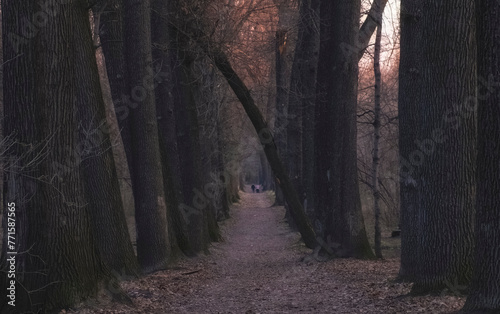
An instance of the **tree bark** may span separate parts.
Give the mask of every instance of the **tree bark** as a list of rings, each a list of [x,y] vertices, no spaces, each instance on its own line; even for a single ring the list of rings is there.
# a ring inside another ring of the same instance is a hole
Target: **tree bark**
[[[478,92],[477,99],[478,131],[477,138],[478,144],[477,167],[476,211],[475,224],[475,259],[473,276],[467,300],[463,310],[478,313],[498,313],[500,309],[500,269],[499,265],[500,255],[500,118],[500,97],[498,93],[498,83],[494,86],[485,86],[484,81],[500,82],[500,57],[498,53],[500,46],[498,39],[500,35],[500,27],[498,23],[500,16],[500,4],[496,2],[477,0],[476,5],[477,14],[476,14],[478,58]]]
[[[42,28],[38,22],[27,31],[26,24],[40,10],[35,1],[2,1],[3,27],[4,34],[3,47],[5,60],[10,60],[4,67],[5,119],[4,134],[12,139],[13,144],[6,155],[11,162],[7,167],[4,194],[8,203],[15,203],[15,248],[2,247],[2,269],[7,270],[6,258],[15,256],[16,266],[16,308],[9,306],[4,293],[0,298],[1,312],[55,312],[94,296],[108,276],[92,231],[91,207],[88,203],[78,151],[78,131],[79,123],[76,113],[81,71],[85,70],[75,65],[81,46],[77,37],[81,31],[89,32],[88,12],[84,1],[70,1],[57,7],[57,14],[52,11],[46,13],[47,22]],[[2,272],[2,289],[7,292],[7,284],[12,278],[8,279],[6,273]],[[8,251],[17,251],[17,255],[6,254]]]
[[[316,92],[316,82],[317,64],[319,52],[319,32],[317,28],[319,24],[319,0],[303,0],[300,5],[300,12],[298,38],[292,67],[290,89],[288,100],[288,108],[289,122],[287,126],[287,143],[289,175],[295,188],[298,192],[302,203],[307,199],[305,211],[314,208],[313,196],[314,188],[313,176],[314,164],[314,104]]]
[[[184,201],[180,206],[188,227],[190,243],[194,252],[198,252],[207,251],[209,242],[208,235],[208,227],[206,224],[206,209],[207,204],[206,199],[203,195],[203,191],[201,177],[202,172],[198,125],[195,99],[191,89],[192,80],[190,67],[193,60],[189,54],[183,50],[182,43],[178,43],[180,46],[175,47],[178,54],[175,75],[175,88],[174,92],[175,102],[175,106],[174,110],[176,118],[177,136],[177,143],[179,152]]]
[[[155,72],[164,73],[160,76],[160,80],[155,82],[155,100],[158,117],[158,124],[162,167],[163,171],[163,179],[167,204],[167,215],[172,247],[174,251],[178,248],[185,254],[189,256],[193,255],[188,233],[187,223],[180,209],[179,205],[184,202],[182,187],[181,173],[176,133],[177,131],[175,115],[175,108],[173,92],[175,85],[173,77],[173,69],[176,65],[176,55],[172,48],[169,32],[168,15],[169,9],[166,1],[160,0],[153,0],[152,25],[152,33],[154,68]]]
[[[436,2],[428,0],[424,2],[422,13],[422,38],[426,38],[422,45],[422,96],[419,111],[421,117],[415,151],[409,158],[415,167],[420,167],[421,171],[417,184],[420,194],[421,214],[421,228],[418,236],[421,247],[421,254],[418,264],[418,271],[412,290],[414,294],[426,293],[449,288],[450,284],[467,285],[470,279],[472,268],[474,209],[475,195],[476,126],[474,108],[476,93],[476,46],[474,20],[474,4],[468,0]],[[436,131],[442,135],[436,139]]]
[[[132,153],[131,134],[129,114],[135,105],[127,91],[126,72],[124,49],[123,18],[123,1],[115,0],[107,0],[101,5],[106,5],[103,11],[100,15],[99,35],[102,48],[105,59],[106,70],[108,75],[109,82],[116,115],[125,152],[130,175],[132,177]]]
[[[287,150],[287,137],[286,128],[288,115],[287,90],[287,78],[286,71],[287,65],[285,56],[286,52],[287,29],[280,29],[276,32],[275,41],[275,62],[276,84],[276,109],[274,129],[274,135],[276,138],[276,145],[279,153],[284,154]],[[276,197],[274,206],[281,206],[285,205],[284,195],[279,184],[278,183],[276,190]]]
[[[77,47],[75,57],[75,69],[80,78],[79,88],[76,95],[78,116],[80,120],[79,131],[79,136],[81,151],[77,151],[82,159],[82,167],[84,171],[87,194],[91,211],[93,230],[99,245],[99,252],[104,260],[111,269],[121,275],[136,275],[138,271],[138,266],[128,230],[115,164],[109,132],[110,127],[106,120],[106,113],[99,78],[94,48],[92,41],[88,16],[78,15],[77,27],[75,27],[75,43]]]
[[[419,109],[421,102],[422,56],[422,22],[421,10],[424,0],[401,0],[401,8],[401,32],[399,76],[398,112],[399,122],[399,136],[400,166],[399,172],[400,188],[401,256],[401,262],[398,278],[403,281],[413,281],[417,274],[417,267],[421,253],[418,238],[421,228],[421,211],[420,196],[417,184],[420,168],[412,166],[409,160],[415,149],[414,142],[418,137],[418,129],[421,123]]]
[[[154,79],[152,66],[151,37],[151,4],[149,0],[124,0],[124,17],[125,59],[127,66],[127,79],[128,93],[137,104],[134,109],[130,110],[130,120],[132,140],[132,173],[137,235],[137,253],[140,266],[146,274],[166,267],[170,256],[170,248],[166,215],[167,211],[161,166],[154,88]]]
[[[358,50],[353,48],[358,35],[360,1],[345,1],[339,2],[321,1],[322,34],[318,70],[318,98],[316,110],[315,153],[317,157],[316,174],[317,201],[316,208],[318,221],[322,224],[322,236],[327,242],[341,244],[342,255],[363,258],[372,258],[373,254],[367,238],[361,207],[357,170],[357,121],[356,110],[357,104]]]

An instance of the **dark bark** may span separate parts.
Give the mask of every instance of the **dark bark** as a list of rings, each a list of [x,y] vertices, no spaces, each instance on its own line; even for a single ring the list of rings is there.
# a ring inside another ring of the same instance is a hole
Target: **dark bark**
[[[127,89],[123,29],[123,1],[115,0],[106,0],[104,4],[105,6],[100,16],[99,31],[100,40],[105,60],[106,69],[108,76],[111,92],[121,136],[127,160],[128,168],[132,177],[132,151],[130,121],[129,116],[130,112],[135,106]]]
[[[278,153],[285,154],[287,150],[287,139],[286,126],[288,122],[288,106],[287,97],[288,93],[286,68],[287,69],[286,57],[287,31],[286,29],[280,29],[276,32],[275,41],[275,67],[276,89],[276,110],[274,128],[273,132],[276,139],[276,144]],[[283,192],[278,184],[276,187],[276,197],[274,206],[284,206],[285,201]]]
[[[474,4],[468,0],[437,2],[428,0],[424,2],[422,13],[422,39],[422,80],[419,113],[421,117],[415,158],[409,157],[414,166],[422,168],[417,183],[420,194],[421,214],[421,229],[418,236],[421,247],[421,254],[417,267],[418,271],[412,290],[416,294],[442,290],[451,284],[466,285],[470,279],[472,269],[473,231],[475,192],[476,129],[474,107],[476,92],[476,49],[474,19]],[[442,136],[436,140],[432,140],[439,131]]]
[[[130,110],[130,118],[132,141],[132,175],[135,204],[135,214],[137,234],[137,253],[140,266],[146,274],[166,267],[170,254],[170,248],[166,216],[167,210],[164,189],[160,156],[157,119],[154,90],[154,79],[152,66],[151,39],[151,4],[149,0],[125,0],[124,5],[125,18],[124,16],[125,59],[127,66],[127,79],[128,93],[137,104],[135,109]]]
[[[344,255],[370,259],[373,255],[367,237],[362,213],[358,182],[357,167],[357,131],[356,118],[358,67],[358,50],[353,48],[358,35],[360,1],[337,2],[321,1],[321,41],[318,68],[318,99],[316,106],[315,155],[317,156],[316,175],[316,187],[317,191],[316,204],[317,217],[322,226],[322,236],[327,242],[340,244]]]
[[[81,156],[85,179],[85,185],[91,210],[92,224],[95,236],[99,245],[99,252],[105,262],[112,270],[121,275],[133,275],[138,273],[138,266],[128,230],[122,201],[109,132],[110,127],[106,120],[105,106],[101,90],[94,48],[92,41],[88,16],[78,15],[79,20],[75,21],[79,27],[75,27],[75,42],[77,46],[75,58],[75,69],[80,78],[79,88],[76,95],[78,116],[80,120],[79,130],[80,150],[76,152]]]
[[[4,134],[11,137],[15,144],[8,149],[7,157],[11,162],[7,168],[4,194],[8,203],[15,202],[15,248],[11,250],[16,252],[16,308],[7,305],[4,293],[0,298],[1,312],[54,311],[71,306],[95,295],[103,281],[107,277],[92,230],[91,208],[85,196],[85,188],[78,152],[78,130],[79,122],[75,113],[78,105],[77,99],[82,71],[75,63],[81,47],[76,37],[82,30],[89,31],[88,12],[83,1],[72,1],[58,7],[57,14],[47,13],[47,24],[42,27],[32,24],[31,34],[23,27],[40,8],[35,1],[2,1],[3,27],[4,35],[3,47],[5,60],[11,60],[3,67],[5,117]],[[7,246],[3,246],[2,259],[2,269],[7,270]],[[2,289],[7,292],[7,275],[2,271]]]
[[[500,269],[499,265],[500,257],[500,120],[500,97],[498,93],[498,83],[494,86],[485,86],[485,81],[499,82],[500,78],[500,57],[499,53],[500,45],[498,41],[500,34],[500,27],[498,23],[500,16],[500,4],[497,2],[478,0],[476,9],[478,60],[478,93],[477,114],[478,126],[477,143],[478,147],[477,164],[477,175],[475,231],[475,256],[474,271],[467,300],[463,310],[478,313],[500,313]]]
[[[179,206],[184,200],[182,189],[181,173],[176,136],[176,124],[173,92],[174,82],[172,78],[176,60],[175,56],[175,52],[170,49],[170,43],[168,19],[168,9],[167,2],[160,0],[153,0],[152,25],[152,33],[154,68],[155,72],[163,73],[159,81],[155,82],[156,108],[158,116],[158,126],[163,174],[163,179],[167,204],[167,215],[171,240],[171,244],[174,251],[178,248],[185,254],[189,256],[193,255],[192,249],[189,240],[187,225],[185,218],[180,210]]]
[[[421,253],[421,247],[418,243],[418,236],[421,232],[421,222],[418,218],[421,212],[419,191],[416,187],[420,169],[411,165],[410,156],[416,149],[414,142],[417,138],[418,129],[420,125],[419,107],[421,102],[421,91],[422,59],[422,20],[421,11],[423,0],[402,0],[401,5],[401,30],[399,77],[398,112],[399,122],[399,136],[400,166],[399,174],[400,184],[401,257],[401,263],[398,276],[401,281],[413,281],[417,273],[417,267]]]
[[[175,106],[174,110],[176,118],[177,136],[184,201],[181,205],[181,211],[185,217],[188,227],[190,243],[194,253],[208,250],[208,228],[206,224],[206,209],[207,203],[206,199],[203,195],[202,182],[200,176],[202,172],[198,125],[195,99],[191,88],[192,80],[190,66],[194,60],[187,53],[182,50],[182,46],[175,47],[178,53],[176,69],[174,74],[175,86],[174,92],[175,102]],[[177,33],[174,39],[179,40]]]
[[[304,210],[311,212],[314,208],[314,105],[316,93],[316,83],[317,65],[319,53],[319,0],[303,0],[300,5],[300,15],[298,36],[291,76],[290,90],[288,102],[288,112],[290,120],[287,126],[289,176],[298,192],[302,203],[306,204]]]

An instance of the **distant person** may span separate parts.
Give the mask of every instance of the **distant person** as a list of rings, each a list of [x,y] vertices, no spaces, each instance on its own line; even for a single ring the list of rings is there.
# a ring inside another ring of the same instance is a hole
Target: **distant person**
[[[255,193],[255,185],[252,185],[251,188],[253,193]]]
[[[256,193],[259,193],[260,191],[260,185],[257,185],[256,188]]]

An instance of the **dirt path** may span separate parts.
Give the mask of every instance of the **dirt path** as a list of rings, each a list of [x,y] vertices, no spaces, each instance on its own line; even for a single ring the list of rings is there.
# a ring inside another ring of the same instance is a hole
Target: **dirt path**
[[[320,263],[307,256],[311,251],[301,243],[299,234],[290,231],[284,219],[284,208],[271,206],[271,197],[266,193],[241,193],[241,202],[231,210],[232,218],[222,224],[221,230],[226,241],[212,245],[210,255],[181,261],[177,267],[145,277],[137,281],[127,282],[122,285],[134,302],[134,308],[119,304],[104,303],[93,306],[93,310],[78,310],[77,313],[263,313],[446,313],[460,308],[465,299],[453,296],[435,297],[399,298],[409,291],[409,285],[392,282],[397,273],[399,262],[395,259],[384,261],[360,261],[352,259],[341,259]]]
[[[269,207],[273,204],[266,193],[242,194],[241,207],[233,211],[234,224],[226,230],[226,241],[220,248],[220,258],[213,270],[217,275],[209,285],[197,293],[196,298],[200,300],[188,305],[185,309],[178,308],[179,311],[183,310],[190,313],[200,313],[206,311],[214,313],[246,313],[275,312],[279,311],[288,312],[298,306],[296,290],[289,288],[307,277],[307,267],[298,263],[301,247],[300,236],[289,231],[283,219],[284,214],[282,209]]]

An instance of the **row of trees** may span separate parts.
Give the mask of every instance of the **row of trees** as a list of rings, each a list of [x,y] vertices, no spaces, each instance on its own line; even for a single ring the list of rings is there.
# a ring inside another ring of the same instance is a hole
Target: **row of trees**
[[[50,1],[41,6],[35,1],[18,2],[2,1],[4,76],[4,96],[5,174],[4,203],[15,203],[15,234],[13,238],[3,237],[2,249],[2,289],[6,292],[11,280],[15,280],[15,307],[9,306],[7,295],[2,292],[1,313],[61,309],[93,297],[104,286],[118,300],[126,299],[117,287],[117,280],[163,269],[180,254],[191,256],[207,250],[209,243],[220,239],[217,221],[229,216],[229,203],[237,198],[239,168],[228,144],[217,132],[222,133],[224,120],[216,111],[224,95],[206,90],[217,80],[202,49],[193,47],[193,41],[184,33],[187,25],[196,23],[205,3],[193,1],[99,1],[90,8],[88,1]],[[115,164],[126,160],[133,192],[135,235],[130,236],[120,186]],[[8,277],[10,252],[15,252],[15,278]],[[106,117],[105,99],[112,106],[111,111],[116,118]],[[8,212],[4,209],[3,230],[8,231]],[[120,129],[120,141],[111,136],[113,129]],[[99,71],[107,74],[107,81],[100,81]],[[111,93],[103,94],[101,86],[107,86]],[[119,156],[121,142],[126,156]],[[201,115],[206,106],[211,110]]]
[[[4,76],[4,133],[6,145],[4,203],[16,203],[16,310],[59,309],[93,297],[103,283],[119,300],[125,298],[116,287],[117,275],[136,275],[163,269],[179,254],[191,255],[208,250],[209,243],[220,239],[217,221],[229,216],[229,203],[237,198],[241,159],[248,155],[236,134],[247,135],[251,124],[261,163],[266,155],[269,165],[261,165],[263,182],[277,187],[277,203],[284,202],[307,247],[320,248],[329,255],[373,258],[361,209],[357,155],[358,65],[376,28],[379,45],[381,18],[387,0],[374,0],[360,27],[361,1],[304,0],[290,4],[283,1],[103,0],[90,7],[84,0],[54,1],[40,7],[34,0],[20,2],[2,0]],[[425,0],[402,2],[399,104],[401,163],[401,205],[402,253],[400,278],[415,282],[413,290],[419,294],[467,284],[473,278],[467,309],[499,309],[498,271],[495,267],[499,248],[498,219],[498,111],[494,89],[498,74],[495,43],[497,7],[480,0],[477,7],[467,1],[435,3]],[[129,234],[115,162],[126,161],[133,192],[136,252]],[[114,109],[125,156],[120,156],[105,109],[105,98]],[[377,154],[373,155],[372,185],[377,200]],[[100,82],[96,51],[104,56],[100,71],[106,70],[108,79]],[[3,238],[2,267],[7,270],[8,238]],[[380,98],[380,71],[375,66],[375,96]],[[488,17],[477,24],[477,37],[474,16],[476,10]],[[475,94],[485,80],[488,94]],[[232,106],[236,102],[241,103],[248,118]],[[12,310],[2,294],[2,312]],[[2,272],[2,290],[8,286],[7,272]],[[110,95],[102,93],[101,85],[109,85]],[[3,229],[7,230],[7,214],[4,210]],[[252,66],[245,58],[261,61]],[[485,55],[477,59],[476,50]]]

